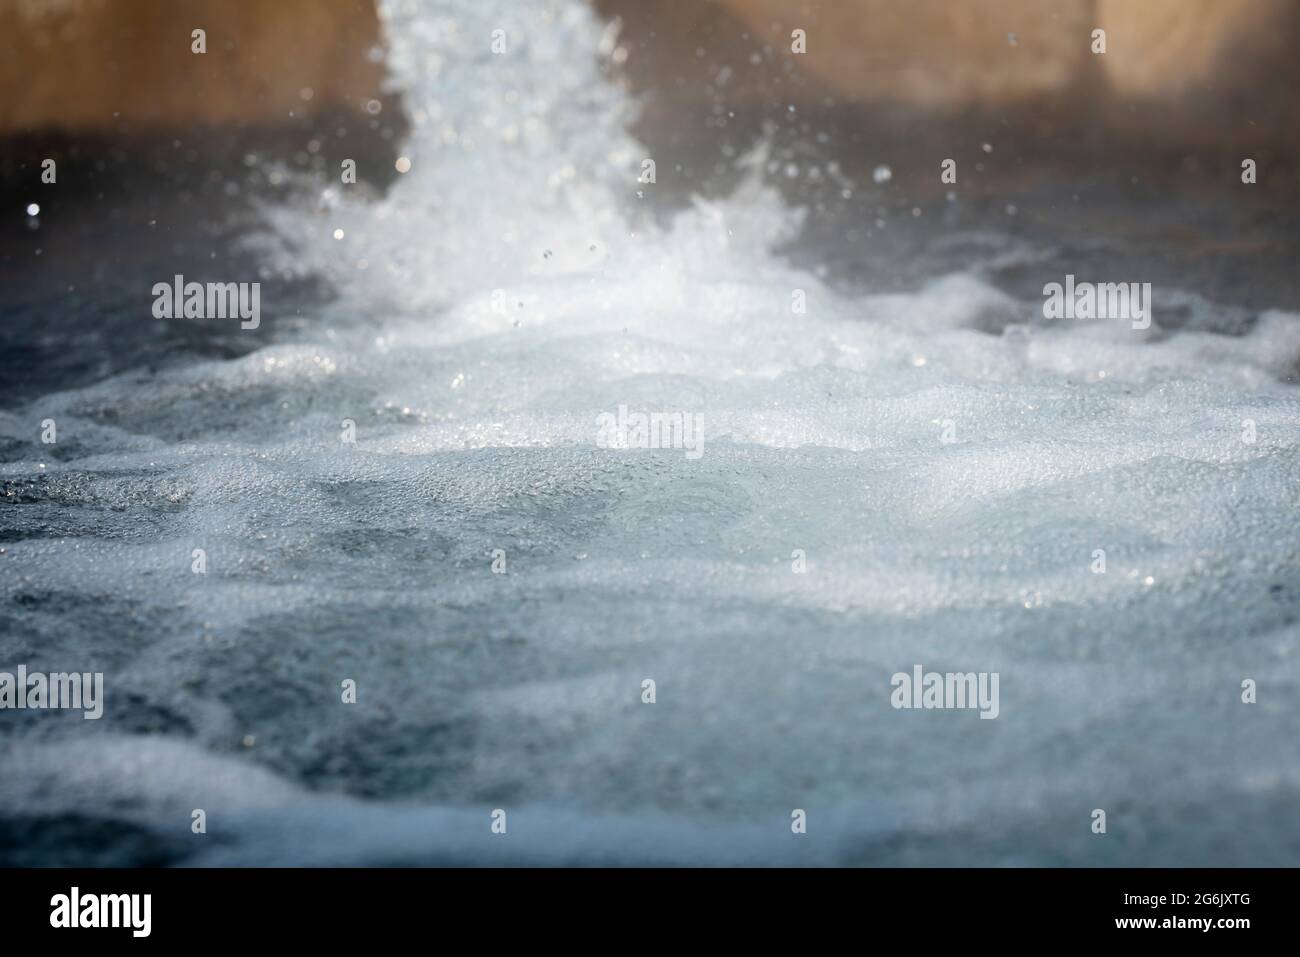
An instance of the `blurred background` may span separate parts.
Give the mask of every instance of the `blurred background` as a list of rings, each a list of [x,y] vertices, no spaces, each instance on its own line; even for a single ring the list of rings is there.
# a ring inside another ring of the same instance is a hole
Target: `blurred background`
[[[735,160],[766,136],[771,181],[811,212],[793,257],[828,268],[831,280],[865,289],[912,288],[974,255],[961,243],[936,248],[936,238],[958,231],[1005,230],[1061,249],[1062,260],[1110,273],[1139,257],[1151,282],[1178,281],[1213,299],[1249,308],[1295,307],[1300,301],[1294,262],[1300,180],[1299,7],[1288,0],[827,0],[594,0],[599,13],[625,40],[605,66],[642,104],[634,133],[682,167],[649,200],[662,215],[733,188],[742,172]],[[208,327],[177,324],[160,336],[116,311],[125,277],[186,260],[238,257],[228,240],[248,232],[260,203],[290,190],[293,170],[330,180],[343,158],[356,158],[362,187],[382,192],[391,181],[410,106],[386,81],[385,43],[372,0],[2,0],[0,9],[0,174],[0,272],[11,317],[42,309],[42,337],[27,336],[23,322],[4,323],[0,398],[92,380],[148,354],[234,355],[249,343]],[[330,295],[312,280],[263,277],[286,286],[267,298],[270,324]],[[944,198],[938,164],[957,160],[963,203],[943,216],[908,222],[915,203]],[[891,241],[864,258],[844,251],[844,237],[889,219]],[[989,280],[1015,294],[1037,293],[1023,277],[991,265]],[[103,347],[89,356],[52,345],[61,334],[98,337]],[[781,170],[814,165],[834,172],[817,179],[784,176]],[[1256,160],[1258,183],[1242,187],[1241,161]],[[57,187],[39,179],[44,159],[58,163]],[[206,30],[206,54],[191,52],[194,29]],[[806,31],[806,53],[792,53],[792,30]],[[1105,30],[1105,53],[1093,53],[1095,29]],[[1162,322],[1187,320],[1176,307]],[[47,215],[25,214],[35,202]]]

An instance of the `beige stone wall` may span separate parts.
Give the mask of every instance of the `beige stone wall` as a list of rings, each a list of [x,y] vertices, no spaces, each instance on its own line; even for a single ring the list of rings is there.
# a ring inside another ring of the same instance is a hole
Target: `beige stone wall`
[[[379,24],[371,0],[0,0],[0,134],[58,129],[70,131],[152,127],[194,123],[275,123],[294,111],[300,114],[337,106],[359,112],[380,90],[384,66],[369,59],[368,52],[380,42]],[[191,53],[191,30],[206,29],[207,53]],[[304,100],[300,91],[312,89],[311,101]]]
[[[658,56],[690,58],[697,44],[694,26],[724,8],[774,48],[788,50],[792,28],[808,31],[808,52],[798,66],[844,100],[943,111],[989,108],[1053,98],[1057,107],[1106,95],[1105,111],[1113,124],[1175,142],[1247,141],[1263,137],[1300,145],[1300,0],[715,0],[592,0],[607,13],[635,5],[640,26],[659,32]],[[278,124],[287,117],[337,107],[356,112],[381,92],[383,65],[368,55],[382,40],[373,0],[0,0],[0,135],[58,129],[72,132],[148,128],[198,123]],[[1098,57],[1090,51],[1090,31],[1099,26],[1107,30],[1107,53]],[[191,30],[206,29],[208,53],[191,53]],[[665,95],[689,98],[698,91],[672,88]]]
[[[960,107],[972,103],[997,103],[1057,90],[1071,83],[1091,66],[1086,40],[1090,31],[1092,0],[844,0],[801,3],[784,0],[721,0],[759,36],[789,48],[791,31],[797,27],[808,32],[808,51],[799,64],[849,99],[864,102],[902,103],[928,107]]]
[[[1175,98],[1200,89],[1217,89],[1223,92],[1269,92],[1281,78],[1273,68],[1293,66],[1297,54],[1296,15],[1300,5],[1293,0],[1099,0],[1097,20],[1108,32],[1109,47],[1105,62],[1108,79],[1119,95],[1127,97]],[[1295,97],[1297,92],[1293,87],[1275,92]]]
[[[1175,96],[1207,84],[1240,86],[1255,79],[1249,58],[1284,56],[1296,38],[1292,30],[1296,0],[809,0],[720,0],[759,35],[788,44],[792,28],[808,30],[810,47],[802,62],[807,69],[848,97],[863,101],[885,101],[940,106],[1003,102],[1053,92],[1068,86],[1088,70],[1096,70],[1119,96]],[[1099,27],[1107,31],[1107,52],[1099,56],[1091,52],[1091,32]]]
[[[1137,141],[1174,148],[1254,147],[1300,150],[1300,0],[717,0],[772,48],[789,52],[791,29],[808,31],[808,52],[798,58],[800,68],[845,101],[951,113],[1049,105],[1059,118],[1062,109],[1097,119]],[[1105,29],[1106,53],[1092,53],[1092,31]]]

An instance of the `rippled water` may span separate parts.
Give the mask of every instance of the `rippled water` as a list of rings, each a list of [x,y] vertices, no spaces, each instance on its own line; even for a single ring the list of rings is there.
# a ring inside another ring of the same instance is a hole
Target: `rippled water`
[[[1193,316],[1179,328],[1043,319],[1040,299],[1018,299],[960,267],[912,292],[848,294],[772,251],[798,242],[804,215],[765,184],[760,150],[735,192],[662,221],[641,211],[636,176],[649,150],[628,134],[633,102],[598,67],[620,38],[580,3],[390,3],[385,6],[397,80],[412,116],[411,169],[378,201],[327,191],[316,205],[274,209],[257,253],[278,270],[325,279],[340,292],[291,335],[237,359],[139,369],[1,411],[0,667],[105,672],[106,714],[0,713],[0,855],[14,861],[213,864],[515,862],[570,863],[1295,864],[1300,850],[1297,467],[1297,316],[1277,310],[1243,312],[1167,287],[1157,300]],[[889,676],[919,663],[931,670],[1000,672],[1000,715],[892,709]],[[701,415],[705,452],[600,447],[597,417],[620,407]],[[1033,268],[1042,250],[993,235],[981,254]],[[59,422],[57,453],[34,438],[43,417]],[[191,809],[207,810],[208,835],[190,834]],[[808,811],[808,834],[790,834],[791,809]],[[1107,809],[1108,834],[1090,833],[1092,809]],[[494,808],[508,811],[507,836],[489,832]],[[1243,679],[1258,681],[1258,704],[1240,702]],[[191,573],[192,549],[206,550],[208,574]],[[357,704],[340,702],[342,680],[357,681]],[[496,28],[507,30],[507,55],[489,49]],[[642,704],[642,680],[656,681],[656,703]]]

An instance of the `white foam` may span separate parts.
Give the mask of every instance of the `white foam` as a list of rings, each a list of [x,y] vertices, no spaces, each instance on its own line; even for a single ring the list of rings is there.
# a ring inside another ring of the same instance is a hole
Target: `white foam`
[[[94,807],[99,789],[152,825],[213,788],[247,789],[267,799],[231,806],[243,838],[207,852],[205,864],[403,860],[721,862],[982,861],[1175,863],[1202,852],[1225,862],[1275,853],[1275,804],[1294,797],[1297,668],[1297,394],[1277,379],[1300,358],[1300,327],[1294,315],[1266,312],[1247,335],[1135,333],[1125,321],[1054,323],[968,274],[945,277],[917,293],[845,297],[769,252],[797,234],[801,215],[753,176],[731,198],[697,204],[663,228],[631,211],[642,148],[624,132],[631,104],[597,69],[602,26],[582,3],[427,3],[385,2],[396,72],[413,115],[412,168],[381,201],[343,199],[274,217],[294,252],[281,266],[329,275],[342,299],[293,341],[248,356],[52,396],[40,405],[84,438],[84,457],[48,463],[33,506],[57,531],[13,544],[6,597],[39,589],[64,601],[24,617],[71,657],[89,649],[111,661],[110,685],[163,701],[194,724],[192,745],[128,738],[26,755],[51,774],[77,769],[64,803]],[[989,723],[890,710],[888,676],[915,663],[1003,673],[1003,716]],[[705,456],[597,448],[597,416],[620,406],[702,414]],[[89,623],[70,596],[144,617],[142,644],[101,645],[126,619]],[[1106,850],[1085,843],[1088,809],[1133,808]],[[519,842],[490,844],[483,815],[499,801],[522,811]],[[813,806],[814,851],[790,844],[789,809]],[[1244,676],[1269,683],[1255,712],[1234,702]],[[336,702],[339,678],[360,680],[356,711]],[[190,575],[188,554],[206,548],[209,575]],[[489,36],[509,30],[511,55],[492,56]],[[659,681],[658,704],[638,702],[643,677]],[[1158,809],[1201,828],[1160,830]],[[357,422],[356,447],[339,442],[344,417]],[[7,792],[10,811],[31,804],[31,789]],[[1107,550],[1107,574],[1089,572],[1094,548]],[[496,547],[508,553],[507,575],[488,570]],[[792,550],[806,550],[810,572],[792,573]],[[793,290],[807,293],[807,314],[791,313]],[[26,461],[4,467],[9,478],[33,474]]]

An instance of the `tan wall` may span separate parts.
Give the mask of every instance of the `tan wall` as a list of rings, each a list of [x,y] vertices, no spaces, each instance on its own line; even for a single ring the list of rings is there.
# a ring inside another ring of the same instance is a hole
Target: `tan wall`
[[[690,58],[697,44],[694,25],[725,8],[777,51],[787,50],[795,27],[808,31],[808,50],[798,65],[845,100],[951,111],[1054,97],[1058,106],[1100,109],[1087,101],[1099,90],[1111,92],[1107,113],[1116,126],[1188,144],[1267,137],[1300,144],[1300,0],[717,0],[629,0],[642,27],[655,30]],[[383,67],[367,55],[382,39],[373,0],[0,0],[0,135],[54,128],[81,131],[202,123],[282,123],[291,110],[300,115],[338,106],[355,111],[381,91]],[[1096,57],[1088,47],[1095,26],[1107,29],[1108,52]],[[192,54],[190,34],[196,26],[207,30],[208,53]],[[701,95],[664,86],[670,97]],[[594,0],[607,13],[620,3]],[[310,104],[299,97],[308,86],[315,92]]]
[[[800,65],[849,99],[864,102],[896,102],[931,107],[958,107],[974,102],[994,103],[1055,90],[1073,81],[1089,65],[1086,41],[1089,32],[1091,0],[905,0],[837,0],[833,2],[790,3],[785,0],[721,0],[759,36],[789,50],[791,31],[797,28],[807,31],[807,53],[799,57]],[[1007,38],[1014,33],[1016,46]]]
[[[210,122],[277,122],[293,110],[300,114],[337,106],[359,112],[380,90],[383,66],[368,59],[368,51],[380,42],[379,24],[371,0],[0,0],[0,134],[46,129],[85,130]],[[191,53],[191,30],[206,29],[207,54]],[[299,96],[304,87],[314,90],[310,103]]]
[[[1292,23],[1296,0],[811,0],[720,0],[758,34],[789,47],[791,29],[808,31],[808,51],[801,65],[845,95],[861,101],[888,101],[930,106],[957,106],[978,102],[990,104],[1052,92],[1068,86],[1087,71],[1096,70],[1120,97],[1177,95],[1203,84],[1243,85],[1256,79],[1250,63],[1231,60],[1231,56],[1285,56],[1288,33],[1280,29]],[[1099,27],[1107,30],[1107,53],[1098,56],[1091,51],[1091,32]]]
[[[776,52],[789,56],[792,29],[807,30],[807,53],[796,57],[799,69],[844,101],[952,114],[978,108],[983,114],[1024,106],[1028,116],[1050,117],[1058,129],[1071,118],[1119,132],[1113,143],[1139,149],[1300,151],[1300,0],[718,0]],[[1106,30],[1106,53],[1092,53],[1092,31]]]
[[[1275,93],[1295,97],[1296,89],[1276,88],[1283,75],[1293,72],[1296,49],[1296,14],[1300,7],[1294,0],[1100,0],[1097,21],[1108,31],[1109,51],[1105,60],[1108,79],[1121,96],[1176,97],[1202,87],[1224,91]],[[1281,75],[1274,70],[1278,65],[1284,68]]]

